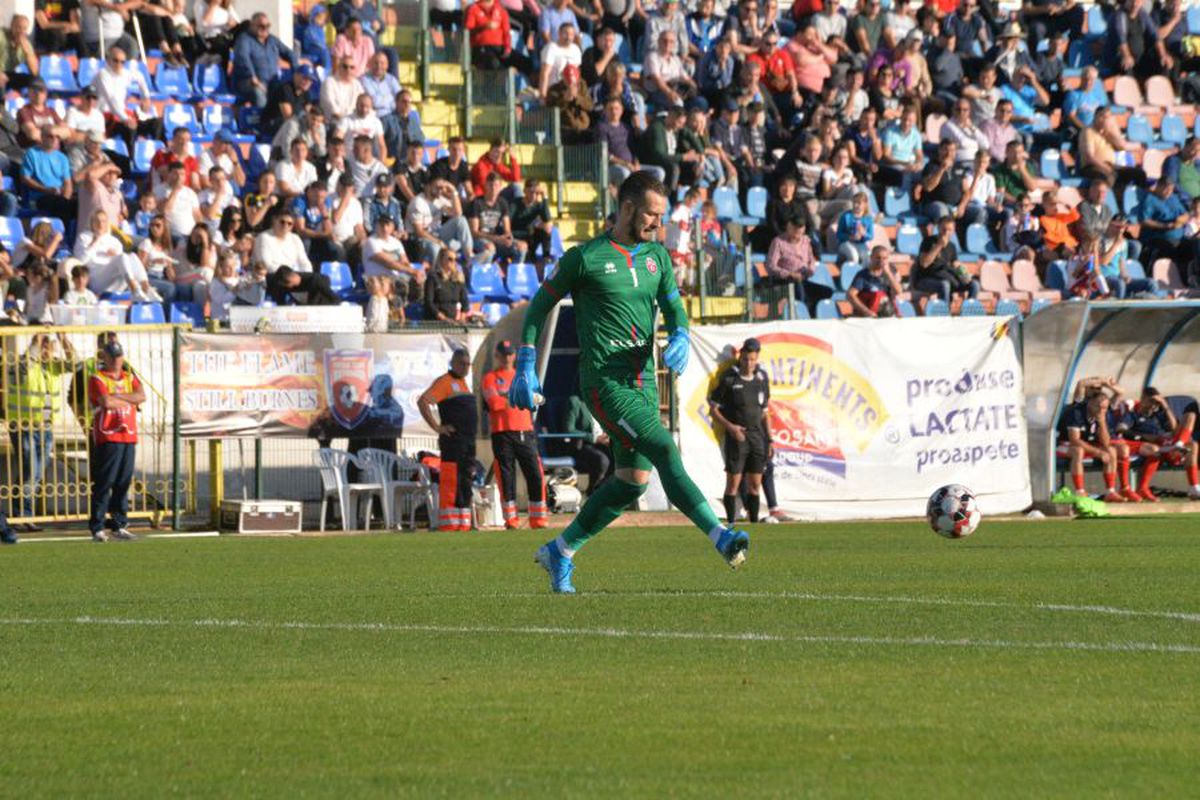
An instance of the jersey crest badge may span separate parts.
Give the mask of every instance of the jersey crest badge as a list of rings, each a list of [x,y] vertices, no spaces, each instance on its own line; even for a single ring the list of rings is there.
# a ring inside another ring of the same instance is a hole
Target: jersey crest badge
[[[604,274],[614,274],[617,272],[615,263],[611,262],[607,262],[604,267]]]
[[[653,258],[648,256],[645,261],[645,263],[647,270],[650,274],[655,274],[657,270],[657,265]]]

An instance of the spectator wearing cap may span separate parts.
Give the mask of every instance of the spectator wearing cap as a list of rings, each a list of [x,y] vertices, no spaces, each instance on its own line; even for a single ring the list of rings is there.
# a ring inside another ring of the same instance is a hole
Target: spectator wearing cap
[[[985,56],[985,61],[996,67],[1006,81],[1011,81],[1019,69],[1026,68],[1033,69],[1035,65],[1026,50],[1021,47],[1024,34],[1019,23],[1010,21],[1001,31],[995,45]]]
[[[233,69],[232,76],[234,88],[240,98],[251,103],[258,108],[264,108],[268,101],[268,88],[280,75],[279,61],[284,60],[293,67],[297,66],[293,51],[270,32],[270,20],[264,12],[258,12],[252,16],[247,30],[240,35],[235,42],[233,52]]]
[[[376,54],[374,41],[364,33],[361,21],[352,17],[337,36],[332,51],[332,58],[338,62],[349,61],[352,66],[351,72],[355,78],[359,78],[366,73],[371,60]],[[386,55],[381,53],[384,58],[386,68]]]
[[[473,200],[468,208],[467,215],[476,252],[491,251],[495,259],[507,263],[523,260],[527,246],[524,242],[513,237],[508,203],[500,196],[503,186],[501,178],[494,172],[488,176],[484,195]]]
[[[485,190],[487,176],[494,172],[498,174],[507,182],[515,184],[521,182],[521,170],[520,165],[507,142],[497,138],[492,140],[488,151],[484,153],[471,169],[470,173],[471,185],[474,196],[482,196]]]
[[[260,127],[266,133],[274,133],[287,121],[301,115],[311,100],[315,74],[310,66],[302,63],[291,71],[290,80],[274,82],[269,88],[267,103],[261,114]]]
[[[27,150],[21,168],[21,182],[28,198],[37,210],[45,214],[67,220],[74,218],[76,209],[74,190],[69,161],[66,155],[61,152],[59,138],[54,126],[47,125],[42,128],[37,146]]]
[[[98,162],[110,164],[114,163],[109,154],[103,150],[104,136],[102,132],[91,131],[85,137],[83,142],[78,146],[70,148],[68,155],[72,176],[77,185],[80,181],[79,174],[90,166]]]
[[[377,220],[382,216],[387,216],[399,225],[403,217],[400,201],[395,197],[395,178],[392,173],[378,175],[375,179],[375,186],[373,196],[364,204],[364,224],[367,231],[374,231]]]
[[[540,56],[542,65],[539,77],[538,90],[542,101],[546,103],[550,87],[562,81],[564,71],[569,67],[575,67],[577,76],[582,60],[582,52],[576,40],[576,30],[574,24],[566,23],[558,28],[556,40],[545,45]]]
[[[563,144],[585,143],[592,140],[591,127],[591,114],[593,110],[593,101],[584,88],[577,68],[569,64],[564,70],[560,81],[551,85],[546,100],[546,106],[560,109],[562,124]]]
[[[145,394],[140,381],[132,370],[126,370],[122,345],[111,340],[102,346],[98,355],[98,371],[87,380],[87,400],[92,413],[90,467],[91,495],[89,527],[94,541],[107,542],[106,523],[114,538],[125,540],[137,538],[127,530],[128,493],[132,484],[138,437],[137,411],[145,401]]]
[[[698,88],[677,51],[677,33],[669,29],[661,32],[658,36],[656,48],[646,56],[643,68],[643,85],[649,92],[649,102],[660,110],[680,105],[698,95]]]
[[[373,108],[373,102],[369,94],[363,93],[357,98],[353,113],[341,119],[337,126],[337,130],[349,140],[356,141],[360,137],[366,137],[371,141],[373,154],[378,158],[382,158],[387,155],[387,148],[385,142],[383,124]]]
[[[246,178],[240,155],[236,149],[234,135],[229,129],[222,128],[215,134],[211,147],[202,150],[199,162],[199,171],[202,186],[208,186],[206,179],[214,167],[219,167],[234,186],[240,190],[245,186]]]

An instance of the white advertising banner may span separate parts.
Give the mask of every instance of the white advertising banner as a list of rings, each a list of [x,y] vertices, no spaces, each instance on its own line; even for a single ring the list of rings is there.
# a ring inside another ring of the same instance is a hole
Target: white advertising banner
[[[984,514],[1019,511],[1031,502],[1021,366],[1014,342],[1007,334],[1007,320],[983,317],[780,322],[692,328],[693,352],[691,366],[679,379],[681,446],[690,473],[718,510],[724,485],[723,460],[707,403],[708,392],[746,338],[753,336],[763,344],[759,362],[771,381],[769,416],[774,448],[774,480],[780,508],[805,520],[923,516],[928,496],[941,485],[960,482],[975,491]]]

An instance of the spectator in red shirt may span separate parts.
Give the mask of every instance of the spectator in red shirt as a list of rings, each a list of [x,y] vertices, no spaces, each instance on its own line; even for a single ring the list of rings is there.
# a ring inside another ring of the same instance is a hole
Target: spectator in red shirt
[[[114,539],[127,540],[136,538],[127,528],[128,494],[133,478],[137,438],[137,409],[145,400],[145,393],[136,375],[125,367],[123,348],[117,341],[110,341],[103,345],[98,355],[100,369],[88,380],[88,402],[92,412],[91,499],[89,526],[94,541],[103,542],[109,538],[105,530],[105,515],[111,516],[108,525]]]
[[[773,29],[768,31],[759,39],[757,52],[747,57],[746,64],[759,64],[761,77],[761,86],[769,91],[784,120],[790,120],[794,112],[803,107],[803,99],[800,94],[797,79],[795,61],[786,49],[778,47],[778,33]]]
[[[473,195],[477,197],[483,196],[488,176],[493,172],[497,173],[507,182],[511,184],[519,183],[521,179],[520,166],[508,144],[497,137],[490,142],[490,149],[475,164],[471,170],[471,180]],[[508,164],[502,162],[506,154],[508,158]]]
[[[479,0],[467,8],[464,21],[464,25],[470,35],[471,54],[474,67],[484,70],[497,70],[503,67],[512,67],[528,76],[534,73],[534,65],[528,56],[512,51],[509,13],[495,0]]]
[[[168,147],[157,152],[151,162],[154,188],[160,183],[166,182],[168,170],[173,163],[183,164],[185,184],[197,193],[201,190],[199,162],[191,152],[191,134],[189,130],[181,127],[174,130]]]

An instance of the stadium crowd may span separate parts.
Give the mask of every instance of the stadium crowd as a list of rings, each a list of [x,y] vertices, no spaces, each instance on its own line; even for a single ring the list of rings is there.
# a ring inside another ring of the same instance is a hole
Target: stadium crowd
[[[1013,5],[984,0],[862,2],[721,0],[552,0],[544,7],[535,0],[430,0],[435,36],[466,35],[475,69],[512,68],[521,75],[520,104],[560,108],[566,143],[605,141],[613,187],[633,170],[652,170],[668,183],[674,204],[663,232],[686,290],[703,280],[695,240],[752,248],[760,288],[791,286],[808,314],[874,316],[945,310],[1012,312],[1060,297],[1185,297],[1200,287],[1200,140],[1195,137],[1200,16],[1172,0],[1099,6],[1061,0]],[[55,305],[129,300],[150,319],[227,320],[232,304],[362,302],[376,330],[407,318],[482,323],[472,265],[492,263],[539,281],[553,262],[553,224],[544,184],[523,177],[515,153],[499,139],[473,164],[461,137],[427,143],[414,93],[397,79],[397,64],[419,58],[400,46],[397,9],[360,0],[296,4],[294,43],[281,42],[262,13],[243,20],[232,0],[37,1],[33,20],[17,14],[0,37],[1,114],[0,273],[8,322],[49,322]]]

